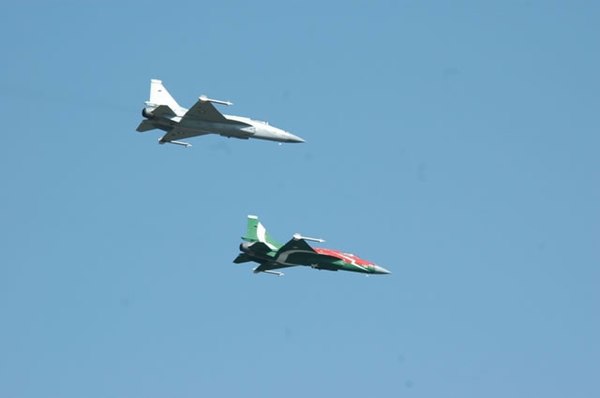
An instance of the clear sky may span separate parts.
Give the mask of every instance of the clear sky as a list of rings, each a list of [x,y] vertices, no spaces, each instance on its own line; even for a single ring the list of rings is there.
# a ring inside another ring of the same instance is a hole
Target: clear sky
[[[562,1],[430,2],[426,1],[334,2],[225,1],[139,2],[22,1],[5,3],[0,14],[0,103],[3,137],[0,152],[0,396],[10,398],[57,397],[302,397],[311,396],[376,397],[599,397],[600,363],[600,156],[600,51],[598,2]],[[135,133],[151,78],[160,78],[181,105],[190,107],[201,94],[236,103],[225,112],[266,120],[306,139],[306,144],[281,144],[207,136],[190,139],[192,148],[156,144],[161,132]],[[257,214],[274,237],[283,242],[296,232],[328,239],[322,246],[350,251],[392,270],[392,275],[367,277],[352,273],[289,269],[284,277],[251,274],[252,264],[233,265],[248,214]]]

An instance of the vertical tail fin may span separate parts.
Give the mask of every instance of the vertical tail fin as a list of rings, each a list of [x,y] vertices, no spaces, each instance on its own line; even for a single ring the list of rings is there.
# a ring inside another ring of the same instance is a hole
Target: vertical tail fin
[[[270,237],[262,223],[259,221],[257,216],[253,215],[248,215],[247,222],[247,228],[246,233],[241,239],[251,242],[260,242],[264,243],[268,246],[273,250],[277,250],[282,245]]]
[[[153,106],[166,105],[176,112],[181,108],[175,100],[169,93],[160,80],[152,79],[151,81],[150,96],[148,104]]]

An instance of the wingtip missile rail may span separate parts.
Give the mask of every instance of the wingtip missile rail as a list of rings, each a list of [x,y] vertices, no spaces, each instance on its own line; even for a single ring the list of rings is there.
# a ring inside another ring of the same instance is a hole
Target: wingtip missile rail
[[[321,243],[325,242],[325,240],[320,238],[315,238],[303,236],[301,234],[297,233],[296,232],[293,236],[293,239],[298,240],[303,240],[316,242]]]
[[[201,95],[199,98],[200,101],[207,102],[215,103],[229,106],[233,105],[233,103],[229,101],[225,101],[208,98],[206,95]]]
[[[273,275],[281,277],[282,276],[284,276],[284,273],[282,272],[271,270],[258,270],[259,267],[257,267],[253,269],[254,274],[255,273],[264,273]]]
[[[183,146],[186,147],[190,147],[193,145],[191,144],[186,142],[173,140],[167,141],[163,141],[161,138],[158,143],[161,144],[161,145],[166,143]]]

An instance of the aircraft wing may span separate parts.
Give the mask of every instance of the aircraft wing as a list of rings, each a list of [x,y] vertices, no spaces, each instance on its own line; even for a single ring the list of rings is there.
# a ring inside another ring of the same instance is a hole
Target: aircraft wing
[[[318,262],[326,260],[339,260],[338,257],[320,253],[315,250],[306,242],[305,238],[299,237],[294,237],[279,249],[276,255],[277,258],[286,258],[284,259],[294,258],[298,261],[298,256],[305,261],[311,261]],[[307,238],[311,240],[320,241],[319,239]]]
[[[318,254],[304,239],[299,239],[293,238],[285,244],[279,249],[277,253],[278,255],[286,252],[293,251],[298,252],[296,251],[306,252],[304,253]]]
[[[253,271],[254,273],[265,272],[269,273],[269,271],[297,266],[298,265],[285,265],[273,262],[265,262],[257,266]]]
[[[182,119],[182,123],[186,120],[197,120],[213,122],[218,122],[227,121],[224,115],[218,111],[210,101],[199,99],[185,114]]]
[[[176,127],[168,131],[160,140],[160,142],[166,142],[179,140],[191,137],[209,134],[210,133],[206,133],[196,130],[192,131],[188,130],[183,130]]]

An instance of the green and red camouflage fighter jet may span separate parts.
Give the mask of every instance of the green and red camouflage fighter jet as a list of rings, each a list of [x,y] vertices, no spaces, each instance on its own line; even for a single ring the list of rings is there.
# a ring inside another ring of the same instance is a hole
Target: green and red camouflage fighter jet
[[[241,238],[246,242],[241,243],[239,248],[241,253],[234,259],[234,263],[256,262],[260,264],[252,270],[255,274],[262,272],[282,276],[284,273],[274,270],[296,266],[309,266],[316,269],[335,271],[342,270],[370,274],[390,274],[388,270],[369,261],[360,258],[352,254],[330,249],[318,248],[312,248],[306,241],[324,242],[324,240],[302,236],[298,234],[294,234],[291,240],[283,245],[277,242],[270,237],[265,228],[259,221],[257,216],[248,215],[246,235]]]

